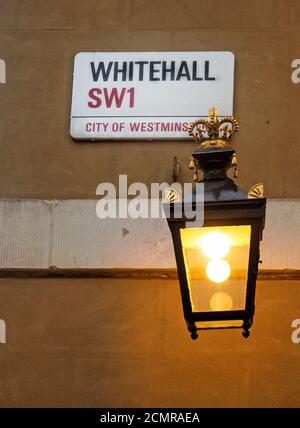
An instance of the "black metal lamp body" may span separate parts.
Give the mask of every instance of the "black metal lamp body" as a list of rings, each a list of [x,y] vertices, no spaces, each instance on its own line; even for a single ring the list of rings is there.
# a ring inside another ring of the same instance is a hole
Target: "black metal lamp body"
[[[192,153],[196,169],[203,171],[203,177],[198,183],[203,183],[204,197],[204,218],[202,227],[194,227],[191,219],[186,218],[184,213],[196,209],[196,190],[187,198],[183,198],[182,202],[171,203],[168,221],[172,236],[176,259],[184,316],[188,329],[193,339],[198,337],[197,331],[202,329],[221,328],[243,328],[243,337],[248,337],[253,320],[255,308],[255,294],[258,265],[260,259],[259,252],[259,247],[264,226],[266,199],[262,197],[250,197],[227,176],[227,170],[234,165],[232,161],[236,151],[230,146],[224,147],[217,147],[213,146],[197,149]],[[178,212],[183,213],[179,218]]]

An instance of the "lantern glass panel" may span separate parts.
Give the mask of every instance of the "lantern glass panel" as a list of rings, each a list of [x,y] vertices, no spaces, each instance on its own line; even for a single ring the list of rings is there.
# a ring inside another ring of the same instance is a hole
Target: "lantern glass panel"
[[[193,312],[206,312],[245,310],[250,246],[251,229],[251,225],[240,225],[238,226],[226,226],[212,227],[190,228],[180,229],[181,240],[192,308]]]

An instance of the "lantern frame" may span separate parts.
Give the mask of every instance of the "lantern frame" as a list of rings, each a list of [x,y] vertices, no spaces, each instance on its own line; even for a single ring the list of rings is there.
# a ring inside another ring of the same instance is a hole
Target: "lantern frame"
[[[235,152],[229,141],[233,134],[238,131],[238,122],[231,116],[219,120],[216,109],[212,108],[209,112],[208,119],[198,119],[189,126],[189,133],[196,141],[200,143],[200,147],[193,151],[189,169],[195,169],[194,180],[203,183],[204,195],[204,202],[197,202],[197,188],[193,189],[192,194],[183,198],[182,202],[173,201],[168,205],[167,218],[172,237],[176,260],[184,317],[192,339],[196,339],[198,335],[197,330],[233,328],[243,328],[242,334],[246,338],[250,335],[249,330],[252,325],[255,311],[255,301],[256,283],[260,253],[259,248],[265,221],[266,198],[263,197],[263,188],[261,183],[252,187],[247,195],[227,174],[227,170],[232,167],[236,168],[234,176],[237,176],[237,160]],[[197,204],[204,203],[204,218],[202,227],[215,227],[249,225],[251,229],[250,239],[245,302],[244,309],[217,311],[193,311],[190,292],[185,264],[180,230],[186,228],[186,222],[189,221],[189,228],[193,221],[184,214],[197,210]],[[197,327],[196,322],[223,321],[236,321],[241,320],[241,326]],[[202,179],[198,181],[198,171],[202,171],[203,175]]]
[[[250,328],[252,324],[255,310],[255,296],[258,265],[260,258],[259,245],[262,238],[262,232],[264,224],[266,198],[264,198],[239,201],[228,201],[204,203],[204,218],[203,227],[251,225],[250,245],[247,275],[246,295],[245,310],[239,310],[218,311],[200,312],[194,312],[192,309],[191,299],[183,253],[183,248],[180,233],[180,229],[185,229],[186,225],[186,221],[192,221],[183,217],[179,219],[172,215],[172,209],[168,221],[172,236],[178,273],[184,317],[186,321],[188,329],[193,339],[197,338],[197,330],[213,329],[218,328],[243,328],[243,333],[244,337],[248,337]],[[244,323],[239,327],[207,327],[197,328],[195,323],[209,321],[227,321],[230,320],[240,320]]]

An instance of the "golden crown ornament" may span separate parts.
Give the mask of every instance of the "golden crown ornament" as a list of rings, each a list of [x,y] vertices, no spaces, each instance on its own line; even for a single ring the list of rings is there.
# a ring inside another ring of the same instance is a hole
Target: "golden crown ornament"
[[[209,110],[207,119],[200,118],[191,123],[188,128],[189,135],[192,136],[195,142],[199,143],[199,147],[193,151],[189,164],[189,168],[194,171],[193,182],[199,181],[198,173],[200,169],[204,173],[203,177],[200,181],[202,182],[219,179],[219,180],[226,179],[226,170],[233,167],[234,171],[233,177],[238,178],[238,162],[235,150],[231,145],[231,140],[234,134],[239,131],[239,125],[237,120],[232,116],[219,117],[217,108],[213,107]],[[248,198],[260,198],[264,197],[263,183],[258,183],[249,190],[248,194]]]
[[[196,142],[200,143],[199,149],[197,150],[198,154],[206,152],[222,150],[227,149],[232,150],[231,157],[231,166],[234,167],[234,178],[238,177],[237,157],[230,144],[230,141],[234,134],[240,129],[237,120],[232,116],[227,116],[220,118],[218,115],[218,110],[213,106],[208,113],[208,119],[200,118],[191,123],[188,128],[189,135],[193,137]],[[194,151],[193,157],[190,159],[189,168],[194,170],[193,182],[198,182],[198,171],[195,153]]]
[[[239,128],[237,120],[232,116],[225,116],[220,119],[218,115],[218,110],[214,107],[209,110],[207,119],[201,118],[196,120],[189,125],[188,129],[189,135],[193,137],[195,141],[200,143],[200,148],[221,148],[230,146],[230,140],[235,132],[238,132]]]

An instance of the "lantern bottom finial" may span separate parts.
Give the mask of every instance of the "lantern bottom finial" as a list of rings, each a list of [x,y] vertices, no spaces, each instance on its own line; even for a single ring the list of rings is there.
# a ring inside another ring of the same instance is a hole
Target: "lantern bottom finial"
[[[187,323],[187,326],[188,330],[191,334],[191,338],[194,340],[196,340],[198,338],[197,327],[195,323]]]
[[[248,338],[250,335],[249,328],[251,327],[250,323],[246,322],[244,322],[242,326],[243,330],[242,334],[244,338]]]
[[[248,338],[250,335],[250,334],[249,330],[244,330],[242,333],[242,334],[244,338]]]

